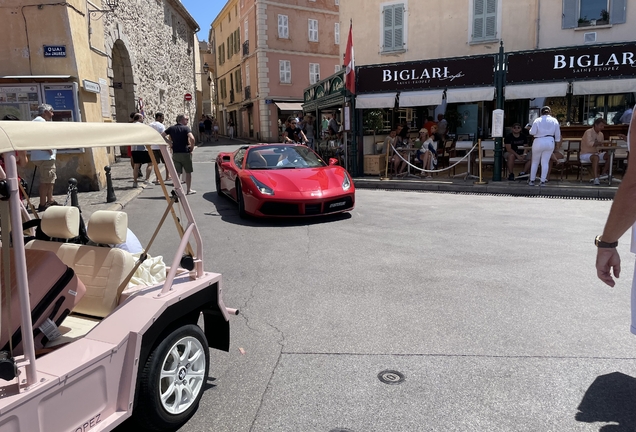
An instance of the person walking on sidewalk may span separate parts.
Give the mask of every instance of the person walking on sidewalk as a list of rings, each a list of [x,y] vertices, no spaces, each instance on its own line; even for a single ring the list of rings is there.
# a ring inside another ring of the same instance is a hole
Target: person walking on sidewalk
[[[40,173],[39,178],[40,182],[39,187],[39,196],[40,200],[38,208],[39,212],[46,210],[49,206],[59,204],[53,198],[53,193],[56,177],[56,149],[48,150],[35,150],[31,152],[31,159]],[[38,106],[38,116],[33,121],[39,122],[52,121],[54,113],[52,105],[47,104],[42,104]]]
[[[138,187],[138,178],[140,177],[141,167],[145,163],[147,165],[146,169],[145,182],[149,180],[150,175],[152,171],[152,163],[146,147],[142,145],[138,146],[133,146],[132,149],[131,154],[134,165],[133,168],[133,187],[136,188]],[[133,124],[143,124],[143,116],[137,112],[133,118]]]
[[[529,133],[535,137],[532,146],[532,160],[529,185],[534,186],[539,164],[541,164],[541,186],[545,185],[551,157],[555,146],[555,142],[561,142],[561,136],[560,127],[557,120],[551,116],[551,108],[545,105],[541,110],[541,117],[535,119]]]
[[[596,237],[595,244],[597,246],[596,267],[598,278],[609,286],[614,288],[615,284],[613,277],[619,278],[621,271],[621,260],[616,248],[621,237],[631,225],[632,229],[631,252],[636,252],[636,201],[634,197],[636,193],[636,169],[631,168],[626,171],[622,182],[619,186],[613,201],[602,235]],[[636,272],[632,282],[631,301],[631,332],[636,334]],[[627,138],[628,148],[630,143],[636,143],[636,115],[632,114]],[[636,165],[636,152],[629,152],[629,164]]]
[[[184,170],[185,172],[186,194],[193,194],[197,192],[191,188],[191,184],[193,168],[192,159],[192,153],[195,143],[195,138],[189,126],[187,126],[189,119],[185,114],[179,114],[176,119],[177,123],[167,128],[161,135],[168,138],[172,149],[173,154],[172,158],[179,177]],[[175,181],[179,181],[177,178]]]
[[[159,145],[151,145],[154,157],[157,164],[161,163],[164,164],[165,177],[165,181],[170,181],[170,176],[161,152]],[[156,130],[161,134],[165,131],[164,120],[164,114],[158,111],[155,115],[155,121],[149,124]],[[158,179],[157,179],[155,183],[158,183]]]
[[[228,133],[229,139],[233,139],[234,137],[234,123],[231,117],[228,121],[227,125],[228,129]]]

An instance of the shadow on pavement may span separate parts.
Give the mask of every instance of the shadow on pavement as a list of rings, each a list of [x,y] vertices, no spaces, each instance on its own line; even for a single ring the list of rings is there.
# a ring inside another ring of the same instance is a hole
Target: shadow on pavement
[[[274,227],[305,226],[335,222],[346,220],[351,218],[351,214],[347,212],[331,215],[310,217],[306,218],[255,218],[241,219],[238,214],[238,207],[236,203],[228,197],[218,195],[215,191],[203,193],[202,197],[207,201],[215,205],[215,210],[203,213],[207,216],[220,216],[224,221],[238,225],[257,227]]]
[[[588,423],[600,422],[617,424],[604,425],[598,430],[604,432],[611,432],[632,431],[636,430],[636,386],[636,379],[620,372],[614,372],[609,374],[598,376],[587,390],[579,406],[575,417],[577,421]]]

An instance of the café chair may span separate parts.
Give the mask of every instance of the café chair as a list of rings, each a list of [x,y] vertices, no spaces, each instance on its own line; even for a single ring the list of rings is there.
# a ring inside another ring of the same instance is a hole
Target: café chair
[[[456,141],[454,149],[449,160],[449,166],[456,163],[460,162],[468,151],[472,150],[474,143],[470,140],[465,140],[461,141]],[[463,176],[467,178],[471,176],[471,163],[475,154],[471,154],[465,159],[464,159],[463,163],[467,163],[467,172],[460,174],[455,174],[456,167],[453,168],[453,177],[458,176]]]
[[[482,167],[490,166],[494,166],[495,157],[494,159],[495,141],[493,140],[482,140],[481,143],[482,159],[481,157]],[[477,155],[475,162],[479,164],[479,159]]]

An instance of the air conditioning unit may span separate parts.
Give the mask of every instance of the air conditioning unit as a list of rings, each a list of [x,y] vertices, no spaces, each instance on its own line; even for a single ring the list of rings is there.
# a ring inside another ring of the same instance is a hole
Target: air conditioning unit
[[[586,44],[595,43],[597,39],[597,33],[595,32],[588,32],[584,33],[584,43]]]

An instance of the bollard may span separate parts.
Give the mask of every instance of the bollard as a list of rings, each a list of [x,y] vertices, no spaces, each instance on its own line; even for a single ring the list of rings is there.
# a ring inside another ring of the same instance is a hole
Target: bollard
[[[106,177],[107,185],[107,195],[106,202],[108,203],[115,202],[117,199],[114,191],[111,174],[111,167],[109,166],[105,166],[104,168]]]
[[[68,193],[70,196],[71,202],[71,206],[77,207],[81,212],[81,209],[78,202],[77,187],[77,180],[74,178],[70,178],[68,181],[69,184],[68,189]]]

